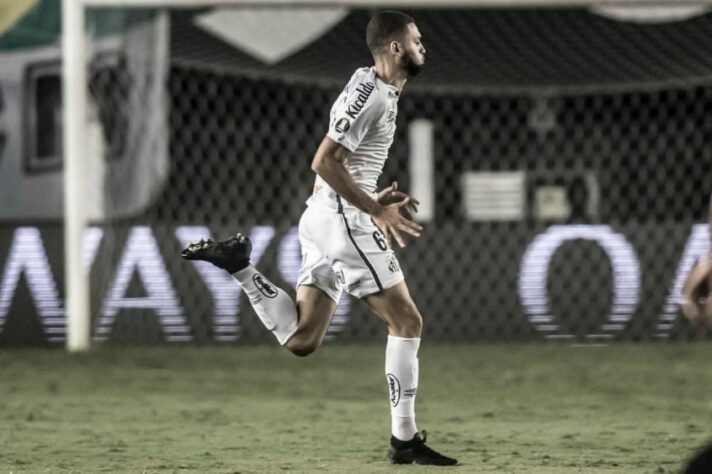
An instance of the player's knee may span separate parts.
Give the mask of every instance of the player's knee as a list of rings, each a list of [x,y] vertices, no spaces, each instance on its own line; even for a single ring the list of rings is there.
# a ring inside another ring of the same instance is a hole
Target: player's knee
[[[299,357],[305,357],[311,354],[317,350],[319,346],[319,342],[309,339],[303,339],[297,337],[289,340],[286,346],[293,354]]]
[[[415,311],[408,319],[408,327],[409,333],[413,335],[408,337],[420,337],[422,332],[423,322],[422,317],[419,312]]]
[[[295,355],[299,357],[305,357],[311,354],[316,351],[317,347],[315,344],[299,344],[289,348],[291,352]]]
[[[392,333],[400,337],[405,337],[412,338],[421,336],[423,321],[422,317],[415,307],[411,309],[403,312],[393,318],[389,318]]]

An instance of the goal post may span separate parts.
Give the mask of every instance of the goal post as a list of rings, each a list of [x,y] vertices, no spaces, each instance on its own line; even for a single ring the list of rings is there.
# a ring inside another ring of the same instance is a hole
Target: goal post
[[[87,351],[91,345],[91,319],[89,299],[89,278],[85,262],[84,239],[90,220],[87,178],[91,158],[87,148],[89,104],[89,94],[87,66],[88,59],[86,21],[88,9],[115,8],[188,8],[212,6],[254,7],[291,6],[366,8],[481,8],[630,7],[653,6],[695,6],[712,4],[712,0],[699,1],[641,0],[448,0],[440,2],[427,0],[206,0],[62,0],[62,79],[64,100],[63,117],[64,197],[64,237],[66,313],[67,334],[66,346],[69,351]]]
[[[85,41],[85,4],[78,0],[65,0],[62,4],[62,78],[64,98],[63,119],[64,193],[64,239],[66,295],[66,317],[67,331],[66,346],[69,351],[87,351],[90,346],[89,284],[83,261],[83,237],[88,225],[88,215],[86,207],[86,173],[88,157],[82,146],[87,112],[87,75]]]

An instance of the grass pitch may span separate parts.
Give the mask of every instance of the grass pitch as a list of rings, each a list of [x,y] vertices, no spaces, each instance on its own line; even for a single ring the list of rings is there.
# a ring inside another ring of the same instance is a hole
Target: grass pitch
[[[166,347],[162,348],[100,349],[84,355],[68,355],[61,351],[0,350],[0,473],[69,472],[130,472],[305,473],[322,472],[379,473],[444,471],[416,466],[397,467],[386,464],[385,455],[389,433],[389,412],[383,367],[384,346],[327,346],[311,357],[301,360],[276,347],[218,348]],[[428,429],[432,446],[461,460],[454,472],[575,473],[649,473],[678,472],[695,449],[712,437],[712,346],[703,343],[614,345],[607,347],[575,347],[564,345],[516,345],[448,346],[424,343],[420,353],[420,383],[417,407],[419,427]]]

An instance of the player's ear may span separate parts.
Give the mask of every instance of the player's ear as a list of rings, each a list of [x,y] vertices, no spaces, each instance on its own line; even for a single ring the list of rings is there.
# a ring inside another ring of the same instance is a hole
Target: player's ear
[[[389,48],[391,53],[396,55],[400,54],[400,53],[402,49],[400,43],[397,41],[391,41]]]

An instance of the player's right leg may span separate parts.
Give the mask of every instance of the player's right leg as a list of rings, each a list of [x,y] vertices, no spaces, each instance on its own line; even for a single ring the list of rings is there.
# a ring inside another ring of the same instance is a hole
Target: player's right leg
[[[387,324],[389,333],[386,351],[386,368],[391,406],[391,421],[392,433],[388,458],[393,464],[407,464],[411,463],[446,466],[458,464],[456,460],[441,454],[426,445],[426,432],[418,433],[415,421],[415,400],[417,392],[419,373],[418,353],[422,328],[422,318],[409,292],[405,280],[383,291],[364,296],[363,299],[375,313]]]
[[[418,433],[415,421],[415,402],[419,376],[418,352],[421,340],[422,318],[407,288],[402,271],[395,255],[385,244],[382,234],[367,214],[360,213],[341,214],[341,236],[331,235],[324,252],[334,260],[334,270],[342,281],[344,289],[352,295],[365,301],[371,308],[388,326],[385,367],[389,401],[391,406],[391,434],[389,458],[395,464],[415,463],[429,465],[455,465],[457,461],[434,451],[425,444],[425,433]]]

